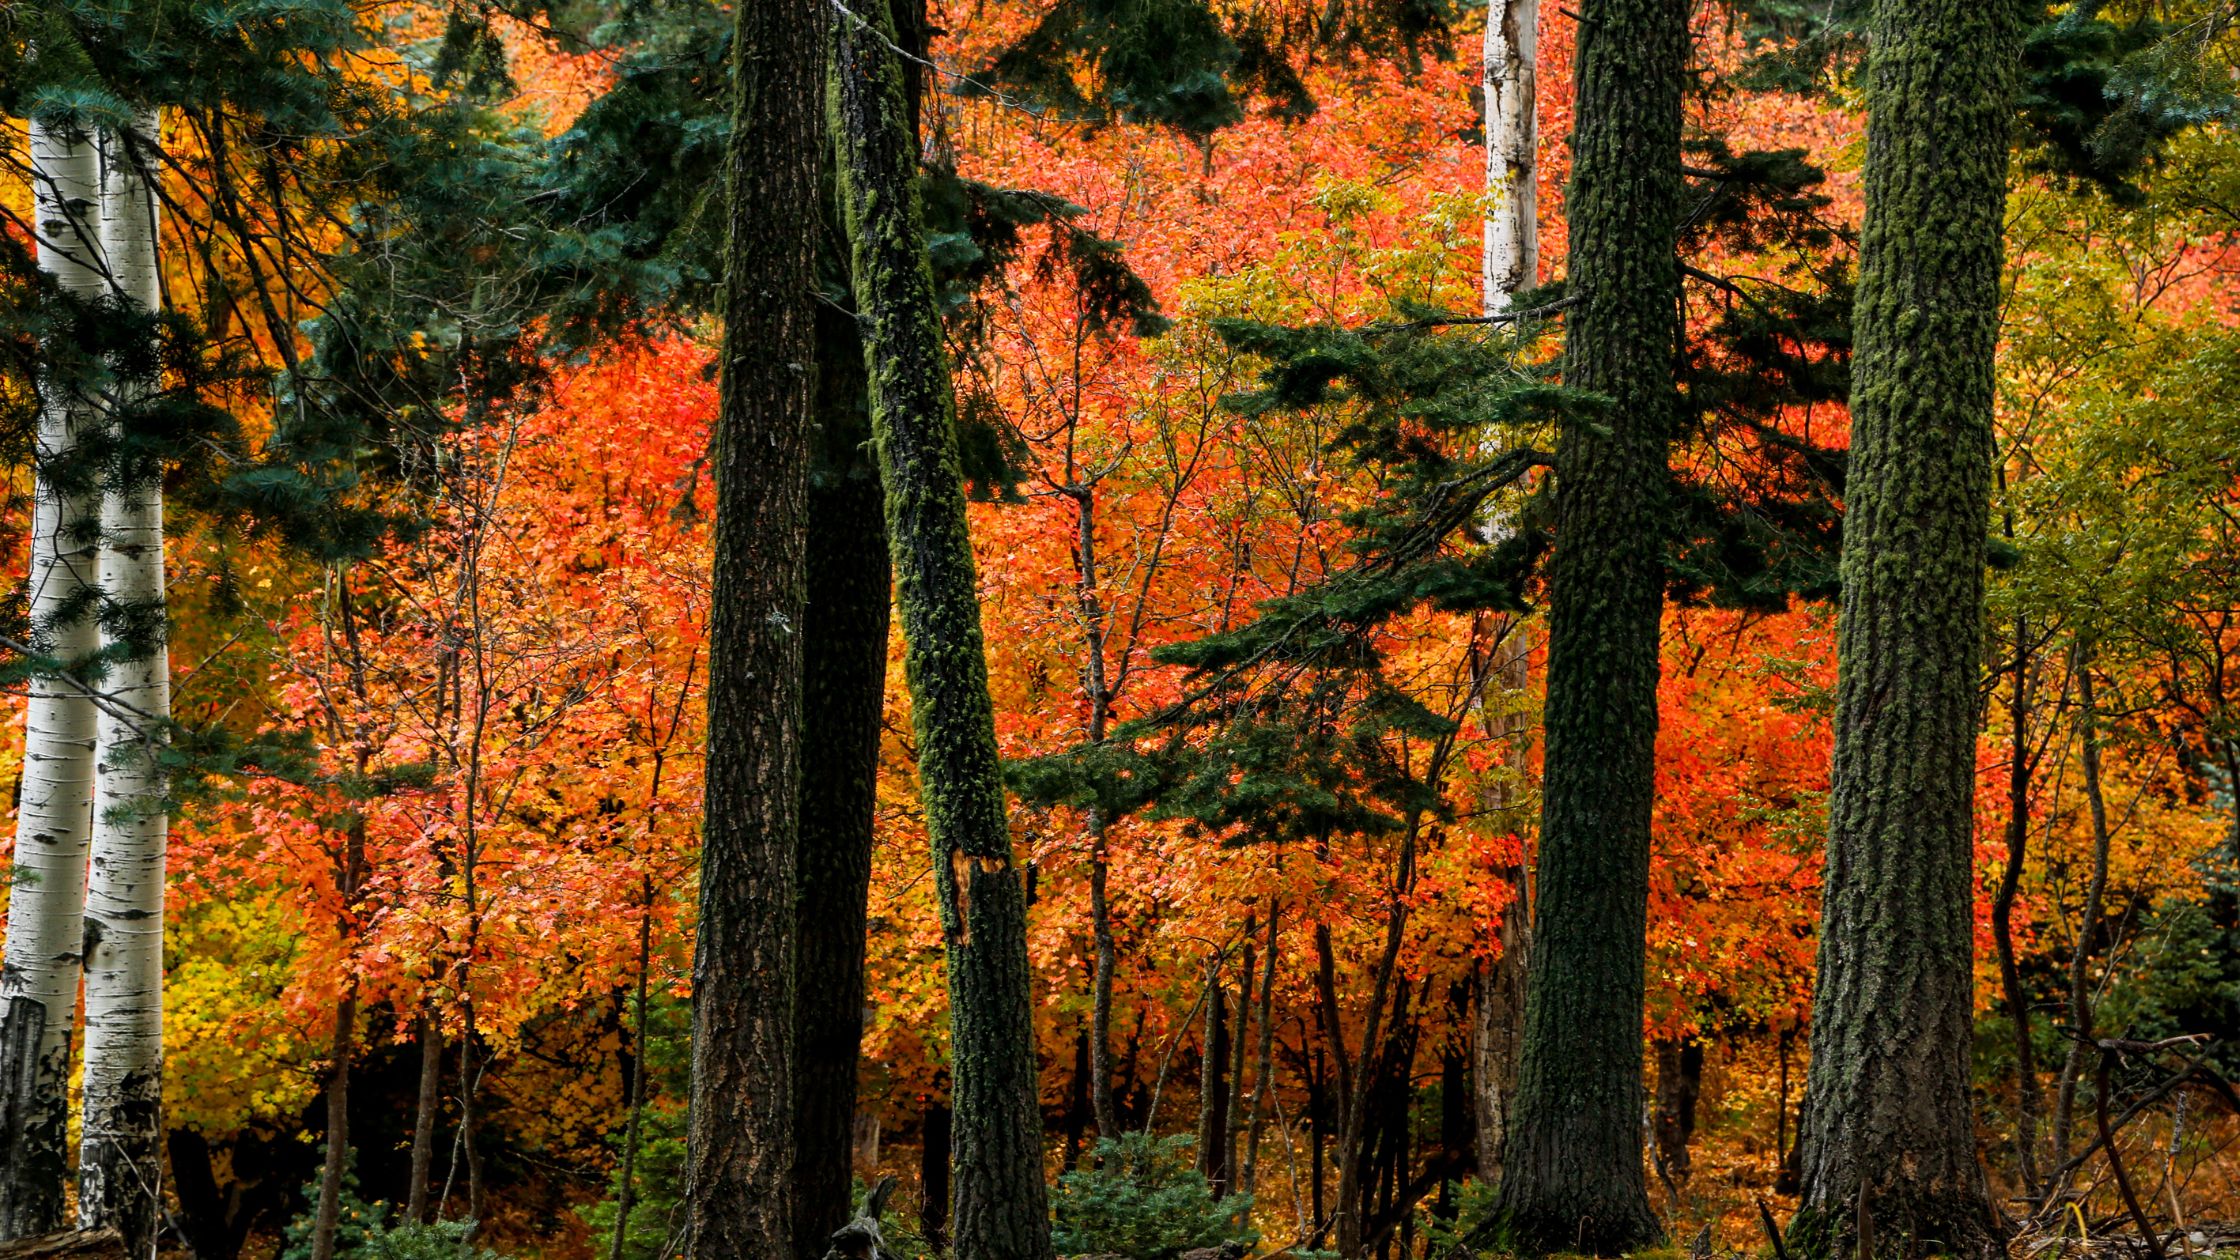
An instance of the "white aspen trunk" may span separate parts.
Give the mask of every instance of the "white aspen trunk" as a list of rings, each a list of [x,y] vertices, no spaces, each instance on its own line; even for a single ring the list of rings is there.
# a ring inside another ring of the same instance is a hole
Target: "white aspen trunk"
[[[84,895],[94,773],[95,709],[90,696],[60,678],[34,677],[29,683],[18,827],[0,981],[0,1173],[0,1240],[50,1233],[62,1225],[67,1164],[68,1064],[81,968]],[[89,601],[95,571],[94,499],[54,479],[70,462],[91,411],[77,385],[42,380],[36,451],[35,503],[29,563],[30,608],[35,649],[68,664],[90,656],[98,643]],[[39,266],[67,293],[91,300],[103,289],[97,232],[98,158],[90,138],[33,121],[29,129]]]
[[[1486,313],[1499,314],[1507,310],[1516,292],[1538,283],[1536,83],[1538,0],[1492,0],[1488,7],[1483,66],[1484,132],[1486,140],[1488,212],[1484,227],[1483,286]]]
[[[160,466],[126,460],[110,479],[102,504],[101,583],[109,613],[134,626],[127,657],[113,665],[99,723],[99,768],[87,902],[86,1011],[83,1130],[80,1157],[80,1225],[117,1227],[133,1256],[153,1256],[161,1172],[162,964],[167,782],[160,755],[169,713],[169,672],[164,621],[164,548]],[[161,303],[154,179],[158,152],[158,117],[145,111],[136,118],[133,135],[106,138],[101,225],[103,247],[119,297],[141,310],[154,311]],[[127,405],[146,383],[119,382],[116,402]]]
[[[1487,192],[1482,281],[1485,314],[1508,313],[1518,291],[1538,285],[1536,76],[1538,0],[1489,0],[1482,76]],[[1500,955],[1479,970],[1472,1033],[1474,1097],[1480,1180],[1498,1182],[1523,1017],[1524,971],[1530,947],[1528,863],[1498,872],[1519,889],[1498,930]],[[1514,749],[1511,765],[1521,765],[1528,725],[1516,699],[1529,687],[1529,634],[1522,620],[1508,618],[1498,647],[1485,701],[1503,708],[1494,725]],[[1504,784],[1488,794],[1490,810],[1517,815],[1515,794]],[[1499,511],[1489,514],[1488,533],[1496,538],[1510,531]]]

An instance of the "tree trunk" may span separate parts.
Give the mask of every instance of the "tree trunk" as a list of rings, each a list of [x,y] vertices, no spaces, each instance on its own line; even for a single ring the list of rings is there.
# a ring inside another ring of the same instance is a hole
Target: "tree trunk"
[[[1090,1056],[1087,1031],[1085,1027],[1076,1034],[1063,1127],[1063,1143],[1060,1167],[1061,1173],[1069,1173],[1078,1169],[1088,1127],[1094,1118],[1090,1096]]]
[[[431,1000],[422,999],[416,1021],[421,1060],[415,1102],[413,1136],[410,1154],[406,1220],[421,1223],[433,1222],[435,1206],[429,1194],[434,1154],[435,1129],[441,1102],[443,1040],[441,1024]]]
[[[1244,926],[1237,998],[1229,1029],[1230,1056],[1222,1142],[1223,1157],[1218,1177],[1223,1193],[1234,1192],[1240,1185],[1240,1166],[1243,1156],[1241,1131],[1251,1046],[1255,969],[1257,958],[1257,917],[1248,909]]]
[[[1641,1035],[1649,846],[1654,784],[1668,446],[1675,419],[1681,99],[1689,41],[1687,0],[1589,0],[1580,19],[1571,217],[1570,287],[1580,304],[1570,314],[1564,381],[1613,400],[1597,426],[1567,425],[1556,454],[1556,545],[1551,558],[1543,803],[1526,1012],[1513,1114],[1508,1119],[1497,1219],[1520,1250],[1613,1253],[1641,1246],[1659,1233],[1643,1179]]]
[[[1527,873],[1521,865],[1501,872],[1517,891],[1516,899],[1504,909],[1496,933],[1499,952],[1478,969],[1471,1022],[1475,1142],[1480,1180],[1491,1185],[1502,1181],[1503,1148],[1516,1087],[1517,1058],[1522,1034],[1530,938],[1528,906],[1524,898]]]
[[[731,131],[726,153],[729,215],[724,297],[724,361],[713,457],[717,492],[707,706],[708,720],[699,911],[694,964],[693,1045],[687,1189],[690,1247],[699,1260],[749,1256],[793,1260],[796,885],[800,834],[808,470],[815,413],[815,266],[820,208],[822,117],[818,104],[826,10],[815,0],[765,0],[736,9]]]
[[[1473,1129],[1474,1111],[1470,1079],[1471,1053],[1471,982],[1464,980],[1453,983],[1449,993],[1450,1022],[1442,1035],[1439,1128],[1440,1157],[1447,1170],[1440,1183],[1433,1215],[1442,1222],[1452,1223],[1455,1207],[1450,1184],[1474,1166],[1476,1154]]]
[[[889,563],[878,469],[866,451],[870,430],[863,350],[852,313],[823,302],[818,312],[819,451],[809,488],[808,597],[805,625],[799,867],[799,977],[795,1053],[797,1151],[794,1198],[796,1250],[804,1260],[821,1260],[831,1236],[851,1219],[852,1154],[865,1000],[863,966],[890,613]],[[835,222],[831,248],[844,252],[845,239]]]
[[[2069,1046],[2058,1083],[2052,1122],[2055,1164],[2067,1162],[2078,1090],[2083,1073],[2097,1054],[2090,962],[2103,914],[2109,871],[2112,839],[2102,780],[2102,746],[2089,650],[2080,643],[2072,653],[2072,668],[2076,678],[2081,742],[2082,783],[2088,806],[2093,844],[2092,861],[2069,969],[2068,1016]],[[2058,1193],[2064,1186],[2047,1187],[2048,1193]]]
[[[63,679],[40,672],[29,679],[18,819],[0,977],[0,1179],[0,1239],[42,1235],[58,1229],[64,1218],[70,1052],[81,970],[97,719],[91,698]],[[33,647],[69,667],[94,653],[98,628],[85,603],[95,571],[93,476],[75,467],[79,437],[94,419],[74,382],[41,380],[28,586]],[[34,121],[29,133],[39,266],[70,298],[91,301],[105,292],[96,213],[101,193],[98,153],[90,139]]]
[[[462,997],[463,1025],[458,1057],[460,1084],[460,1114],[452,1173],[456,1172],[458,1155],[463,1152],[467,1176],[467,1219],[472,1225],[470,1236],[479,1232],[484,1212],[483,1180],[478,1123],[478,1093],[484,1067],[480,1060],[482,1049],[477,1027],[476,1007],[471,997]],[[451,1187],[451,1175],[447,1174],[442,1200],[448,1203]],[[470,907],[473,898],[471,891],[467,894]],[[465,869],[472,870],[471,859]]]
[[[135,454],[128,446],[103,495],[100,581],[113,627],[104,629],[105,646],[118,652],[104,686],[112,699],[97,720],[98,766],[86,912],[85,1010],[86,1030],[78,1220],[82,1227],[114,1226],[134,1256],[153,1256],[161,1198],[162,958],[168,784],[159,753],[170,714],[160,460]],[[141,111],[128,134],[107,137],[102,196],[102,248],[119,298],[136,310],[153,313],[161,303],[155,183],[160,119],[151,111]],[[155,382],[121,380],[114,386],[117,402],[128,410]],[[111,422],[131,424],[129,413]]]
[[[1217,1198],[1225,1190],[1226,1140],[1229,1093],[1228,1071],[1230,1052],[1227,1018],[1228,997],[1221,978],[1221,954],[1217,951],[1208,959],[1204,1002],[1205,1019],[1202,1043],[1201,1080],[1197,1162],[1199,1171],[1206,1176]]]
[[[336,1006],[336,1022],[326,1094],[325,1150],[312,1236],[312,1260],[331,1260],[335,1253],[335,1237],[340,1219],[341,1198],[349,1162],[348,1100],[351,1048],[357,1016],[357,996],[354,984],[347,984]]]
[[[1484,226],[1483,283],[1486,314],[1506,312],[1515,293],[1538,284],[1536,83],[1538,0],[1495,0],[1488,5],[1482,68],[1483,105],[1488,211]]]
[[[2010,715],[2006,855],[2000,882],[1992,902],[1991,927],[2000,973],[2004,1002],[2013,1028],[2017,1105],[2014,1139],[2018,1174],[2025,1195],[2036,1195],[2041,1190],[2036,1162],[2037,1126],[2042,1107],[2028,997],[2019,968],[2012,930],[2012,913],[2026,865],[2029,833],[2029,789],[2033,761],[2030,745],[2032,663],[2026,619],[2018,614],[2014,624]]]
[[[1686,1184],[1690,1171],[1689,1146],[1695,1126],[1697,1100],[1700,1095],[1704,1055],[1702,1043],[1692,1036],[1676,1041],[1657,1042],[1657,1084],[1654,1131],[1665,1173],[1676,1184]]]
[[[1268,1104],[1273,1066],[1273,992],[1278,958],[1280,901],[1271,895],[1269,902],[1263,970],[1259,987],[1257,1026],[1258,1041],[1252,1094],[1248,1108],[1246,1150],[1241,1176],[1243,1193],[1256,1195],[1263,1121],[1263,1107]]]
[[[994,723],[939,305],[927,255],[903,71],[894,51],[891,16],[876,5],[873,18],[835,17],[834,106],[842,139],[841,188],[850,228],[857,307],[864,317],[877,449],[886,490],[890,548],[897,577],[924,807],[947,949],[956,1132],[953,1247],[972,1260],[1046,1260],[1050,1253],[1024,898],[1012,852]]]
[[[1776,1163],[1774,1189],[1777,1194],[1793,1195],[1797,1192],[1799,1175],[1798,1136],[1789,1122],[1791,1111],[1791,1053],[1794,1040],[1794,1029],[1785,1022],[1777,1035],[1776,1046],[1777,1068],[1777,1103],[1774,1154]]]
[[[1308,1246],[1310,1250],[1319,1249],[1330,1225],[1325,1205],[1325,1150],[1328,1101],[1323,1050],[1317,1047],[1313,1071],[1308,1081],[1308,1105],[1309,1109],[1312,1231]]]
[[[920,1169],[921,1200],[920,1213],[921,1233],[935,1253],[948,1251],[948,1214],[951,1196],[951,1166],[953,1130],[953,1113],[945,1103],[928,1101],[922,1119]]]
[[[638,932],[633,1008],[635,1046],[627,1103],[623,1153],[618,1178],[615,1223],[609,1240],[608,1260],[622,1260],[636,1198],[636,1174],[650,1067],[648,1051],[648,1013],[654,892],[651,876],[641,877],[642,909]],[[648,794],[658,800],[657,792]]]
[[[1997,1229],[1976,1153],[1970,1106],[1973,793],[2003,216],[2009,124],[2025,7],[2014,0],[1887,0],[1875,9],[1867,101],[1870,112],[1860,275],[1855,309],[1851,447],[1843,547],[1834,756],[1803,1156],[1803,1204],[1791,1230],[1812,1248],[1846,1245],[1867,1228],[1888,1247],[1973,1252],[1992,1246]]]
[[[0,1244],[0,1260],[118,1260],[135,1255],[118,1232],[111,1226],[49,1233]]]
[[[1488,316],[1507,312],[1517,291],[1538,284],[1536,79],[1538,0],[1495,0],[1487,8],[1482,77],[1488,211],[1484,226],[1483,303]],[[1529,942],[1528,873],[1523,862],[1500,873],[1518,892],[1499,928],[1499,952],[1479,970],[1471,1039],[1478,1174],[1488,1184],[1500,1181],[1502,1142],[1515,1088]],[[1505,618],[1486,702],[1500,707],[1499,729],[1515,756],[1510,767],[1521,772],[1526,721],[1516,706],[1529,684],[1529,640],[1521,618]],[[1512,810],[1514,793],[1503,783],[1488,795],[1491,810]],[[1494,523],[1505,534],[1506,522]]]
[[[1409,917],[1408,892],[1413,886],[1416,847],[1421,828],[1421,816],[1409,820],[1403,834],[1386,915],[1384,942],[1373,973],[1359,1053],[1348,1072],[1331,973],[1333,964],[1326,927],[1318,928],[1318,962],[1332,1037],[1340,1066],[1340,1090],[1335,1159],[1339,1177],[1336,1193],[1335,1246],[1345,1260],[1358,1260],[1363,1245],[1368,1194],[1366,1156],[1373,1113],[1370,1104],[1402,1041],[1407,1010],[1408,984],[1403,976],[1397,995],[1392,988]],[[1382,1020],[1388,1000],[1394,1009],[1390,1025]]]
[[[327,1084],[325,1150],[312,1236],[312,1260],[332,1260],[344,1186],[350,1160],[349,1099],[350,1069],[359,1005],[354,953],[358,932],[357,905],[367,867],[363,818],[353,818],[346,824],[345,841],[336,881],[340,910],[341,953],[346,969],[335,1011],[335,1025]],[[351,603],[346,597],[337,603],[346,640],[356,643]],[[356,771],[361,780],[366,777],[371,757],[370,747],[359,746]],[[334,573],[337,589],[347,591],[347,574],[338,569]]]
[[[1116,1140],[1121,1136],[1112,1091],[1109,1057],[1112,1001],[1116,953],[1109,894],[1110,869],[1107,821],[1101,808],[1088,808],[1085,820],[1090,837],[1090,901],[1093,948],[1092,971],[1091,1049],[1093,1078],[1092,1101],[1101,1138]],[[1083,667],[1080,672],[1087,715],[1086,742],[1100,744],[1108,733],[1113,698],[1105,663],[1107,621],[1098,586],[1094,485],[1076,480],[1069,462],[1067,489],[1076,509],[1073,559],[1076,569],[1076,611],[1083,628]]]
[[[170,1222],[192,1260],[237,1260],[252,1229],[279,1212],[300,1186],[291,1166],[285,1188],[269,1175],[271,1147],[261,1142],[233,1147],[225,1186],[220,1186],[210,1144],[202,1134],[191,1129],[171,1128],[165,1138],[169,1184],[178,1206]]]
[[[1116,953],[1108,891],[1109,863],[1105,840],[1106,833],[1100,812],[1092,808],[1089,813],[1092,844],[1090,895],[1094,950],[1090,1039],[1093,1106],[1100,1138],[1117,1141],[1122,1133],[1114,1097],[1113,1072],[1110,1056],[1113,985]]]

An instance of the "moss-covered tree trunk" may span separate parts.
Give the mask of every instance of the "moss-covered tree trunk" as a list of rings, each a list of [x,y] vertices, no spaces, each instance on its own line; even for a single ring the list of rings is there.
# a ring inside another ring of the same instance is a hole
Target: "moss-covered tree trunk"
[[[1882,0],[1872,26],[1865,220],[1854,322],[1855,348],[1832,791],[1797,1234],[1801,1239],[1854,1241],[1863,1221],[1884,1250],[1982,1250],[1995,1230],[1975,1147],[1969,1099],[1973,925],[1971,839],[1997,326],[2008,131],[2025,9],[2019,0]]]
[[[760,0],[737,8],[732,128],[727,155],[730,207],[724,302],[724,360],[714,452],[716,488],[705,802],[694,990],[688,1206],[691,1253],[701,1260],[741,1257],[792,1260],[794,904],[800,778],[807,473],[814,404],[814,264],[819,222],[822,119],[819,99],[826,7],[821,0]]]
[[[849,309],[827,303],[819,311],[818,455],[810,481],[799,870],[798,981],[796,1016],[796,1251],[805,1260],[823,1257],[831,1235],[851,1219],[854,1123],[864,1004],[864,944],[889,628],[890,574],[880,475],[868,448],[870,427],[862,342]],[[826,271],[844,278],[844,263]],[[827,248],[846,249],[837,237]]]
[[[1498,1218],[1519,1249],[1611,1253],[1641,1245],[1659,1232],[1646,1196],[1642,1160],[1642,1013],[1648,864],[1653,791],[1668,446],[1675,412],[1682,81],[1688,44],[1688,0],[1589,0],[1580,16],[1568,285],[1579,300],[1569,319],[1566,383],[1611,400],[1595,424],[1567,426],[1556,456],[1556,544],[1551,558],[1543,806],[1532,951],[1517,1087],[1504,1153]]]
[[[842,203],[849,218],[855,292],[867,343],[876,445],[885,487],[890,550],[898,587],[923,803],[946,939],[951,1018],[954,1133],[953,1253],[961,1260],[1045,1260],[1051,1253],[1042,1159],[1024,895],[1012,853],[989,691],[976,576],[954,429],[954,407],[917,186],[918,169],[902,64],[894,53],[892,21],[881,5],[835,16],[834,109],[840,138]]]

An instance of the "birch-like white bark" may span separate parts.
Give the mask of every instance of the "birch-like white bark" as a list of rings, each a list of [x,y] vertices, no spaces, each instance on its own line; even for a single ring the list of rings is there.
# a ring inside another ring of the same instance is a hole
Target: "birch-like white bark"
[[[1482,279],[1484,311],[1490,316],[1510,310],[1516,292],[1538,284],[1536,68],[1538,0],[1489,0],[1485,35],[1482,80],[1487,187]],[[1498,929],[1500,956],[1480,969],[1472,1028],[1475,1118],[1481,1181],[1498,1182],[1523,1016],[1523,972],[1530,944],[1527,866],[1521,863],[1498,873],[1519,888]],[[1496,711],[1491,725],[1521,755],[1527,724],[1517,706],[1529,683],[1529,634],[1522,620],[1506,619],[1484,701]],[[1516,792],[1504,783],[1489,793],[1488,806],[1497,816],[1516,814]],[[1487,532],[1496,538],[1509,532],[1510,524],[1498,509],[1488,514]]]
[[[100,578],[109,618],[135,627],[107,678],[113,703],[102,705],[91,871],[87,894],[86,1017],[83,1123],[79,1181],[81,1226],[112,1225],[124,1235],[130,1255],[153,1256],[161,1171],[162,963],[167,782],[160,755],[169,708],[169,665],[165,634],[164,548],[160,466],[125,459],[109,478],[103,499]],[[104,252],[118,297],[141,311],[160,307],[155,186],[159,119],[143,111],[129,135],[109,135],[104,148],[101,233]],[[145,382],[119,381],[114,402],[128,407]],[[113,627],[103,637],[116,644]]]
[[[1484,46],[1483,85],[1488,213],[1484,225],[1483,287],[1486,313],[1499,314],[1507,310],[1516,292],[1538,283],[1536,71],[1538,0],[1490,0]]]
[[[21,793],[0,988],[0,1239],[46,1234],[62,1224],[67,1173],[67,1082],[81,963],[84,894],[94,772],[95,710],[91,698],[62,678],[36,677],[29,682]],[[70,464],[91,411],[78,385],[41,381],[29,581],[34,647],[66,664],[84,659],[97,647],[89,594],[95,578],[94,498],[55,480]],[[85,134],[33,121],[29,130],[39,267],[65,292],[90,300],[103,289],[96,219],[99,194],[97,148]]]

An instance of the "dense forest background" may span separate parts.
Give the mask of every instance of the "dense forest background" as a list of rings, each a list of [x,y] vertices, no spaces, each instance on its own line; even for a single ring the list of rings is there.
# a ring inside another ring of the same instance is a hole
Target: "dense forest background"
[[[961,1051],[950,1017],[975,896],[998,861],[928,819],[961,810],[953,784],[925,791],[930,664],[905,663],[913,605],[889,620],[886,399],[941,395],[968,495],[971,558],[1027,967],[1038,1185],[1047,1177],[1058,1253],[1170,1260],[1191,1248],[1444,1258],[1505,1220],[1493,1188],[1512,1096],[1540,850],[1544,750],[1582,703],[1549,701],[1551,588],[1567,571],[1558,490],[1571,433],[1615,435],[1602,407],[1638,388],[1580,332],[1614,318],[1569,285],[1573,242],[1616,256],[1603,203],[1571,204],[1576,138],[1669,86],[1669,354],[1633,357],[1670,395],[1652,533],[1661,635],[1609,640],[1609,674],[1653,687],[1637,1098],[1613,1097],[1657,1233],[1698,1253],[1764,1249],[1799,1207],[1822,886],[1838,751],[1838,566],[1869,152],[1866,4],[1607,1],[1582,8],[1626,32],[1668,8],[1682,60],[1582,115],[1581,15],[1563,5],[1442,0],[897,0],[835,2],[825,52],[856,37],[896,91],[832,91],[835,130],[883,110],[914,157],[941,380],[901,381],[867,242],[878,145],[821,163],[812,212],[758,217],[735,166],[732,13],[661,0],[547,5],[55,0],[0,14],[0,434],[10,741],[0,753],[18,787],[15,853],[56,765],[39,741],[74,689],[102,692],[85,1027],[69,1097],[91,1117],[104,1088],[147,1099],[119,1112],[160,1171],[150,1227],[166,1247],[212,1256],[678,1254],[688,1221],[696,937],[723,526],[717,415],[783,351],[722,336],[727,248],[807,222],[815,248],[818,435],[800,518],[810,591],[798,828],[868,892],[804,911],[797,1002],[859,1008],[842,947],[861,936],[860,1047],[802,1047],[796,1089],[856,1090],[837,1121],[857,1191],[893,1176],[884,1245],[920,1257],[987,1212],[952,1178]],[[1980,608],[1964,608],[1969,731],[1932,753],[1972,782],[1965,1151],[2010,1226],[2080,1249],[2117,1231],[2184,1256],[2231,1248],[2240,1221],[2240,132],[2232,127],[2233,16],[2219,3],[2076,3],[2017,7],[2012,95],[1988,133],[2004,226]],[[156,504],[154,576],[69,597],[40,580],[103,553],[142,557],[110,522],[72,532],[69,504]],[[1534,73],[1490,144],[1488,23],[1528,21]],[[11,1185],[40,1177],[35,1151],[96,1150],[89,1118],[38,1143],[11,1092]],[[1497,280],[1488,221],[1524,205],[1526,274]],[[159,936],[104,998],[109,950],[155,899]],[[108,1002],[161,1044],[112,1082]],[[95,200],[144,205],[150,283]],[[105,827],[161,877],[104,883]],[[100,236],[104,263],[72,272],[57,235]],[[1615,773],[1564,782],[1573,803],[1634,790]],[[1959,215],[1931,195],[1909,232],[1932,243]],[[168,719],[152,718],[147,662],[168,655]],[[60,450],[55,414],[108,415]],[[11,881],[11,969],[28,886]],[[828,70],[810,64],[791,89],[820,99]]]

